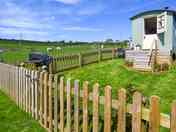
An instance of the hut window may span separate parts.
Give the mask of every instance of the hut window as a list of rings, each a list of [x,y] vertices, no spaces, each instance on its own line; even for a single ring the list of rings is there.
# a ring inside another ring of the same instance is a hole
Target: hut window
[[[153,18],[148,18],[144,19],[145,23],[145,34],[157,34],[157,17],[151,17]]]

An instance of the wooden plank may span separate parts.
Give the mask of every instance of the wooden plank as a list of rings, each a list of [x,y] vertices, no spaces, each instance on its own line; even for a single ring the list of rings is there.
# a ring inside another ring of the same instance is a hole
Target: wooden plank
[[[13,95],[13,77],[12,79],[13,73],[11,66],[9,69],[10,75],[9,81],[10,80],[12,81],[9,82],[10,86],[10,89],[11,93],[10,91],[11,95],[11,99],[14,100]]]
[[[18,105],[20,109],[21,107],[21,67],[19,67],[19,71],[18,72],[19,76],[18,81],[19,85],[18,92],[19,93],[18,96]]]
[[[18,107],[18,67],[16,67],[15,75],[16,87],[16,103]],[[1,81],[1,86],[2,84],[2,79]],[[3,74],[2,73],[2,75],[3,75]]]
[[[44,125],[46,129],[48,126],[48,120],[47,122],[48,116],[48,73],[45,73],[44,76]]]
[[[49,95],[49,103],[48,107],[49,111],[49,131],[52,132],[53,130],[53,114],[52,110],[53,110],[52,98],[52,94],[53,84],[52,86],[53,82],[53,75],[51,74],[49,74],[49,93],[48,91]]]
[[[88,99],[89,95],[88,88],[88,82],[86,82],[88,81],[84,82],[83,87],[83,132],[88,132],[88,103],[89,99],[88,101],[89,97]]]
[[[32,71],[31,78],[31,94],[32,92],[31,97],[31,99],[32,103],[31,101],[32,113],[32,117],[34,117],[34,113],[35,107],[34,109],[35,105],[35,98],[36,98],[34,93],[35,85],[34,81],[35,77],[34,75],[34,71]]]
[[[106,86],[105,89],[105,96],[104,111],[104,132],[111,132],[111,115],[112,101],[111,103],[112,99],[111,94],[111,89],[112,89],[110,86]]]
[[[60,79],[60,131],[63,132],[64,132],[64,79],[62,76]]]
[[[41,72],[40,75],[39,79],[40,83],[39,82],[40,88],[40,123],[43,124],[44,123],[43,120],[44,106],[44,86],[43,88],[44,84],[43,86],[44,82],[43,84],[44,76],[44,72]]]
[[[28,109],[28,79],[27,74],[28,76],[28,70],[26,68],[25,73],[25,110],[27,113]]]
[[[22,110],[25,110],[25,69],[23,67],[23,71],[21,72],[23,72],[22,77]]]
[[[35,98],[35,119],[38,120],[39,118],[39,112],[38,114],[39,108],[39,72],[37,71],[35,71],[34,75],[35,73],[35,94],[34,92]]]
[[[79,88],[79,81],[77,80],[75,80],[74,85],[74,132],[79,132],[79,96],[80,98],[79,94],[80,95],[79,91],[80,93]]]
[[[142,116],[142,97],[141,93],[137,92],[135,92],[133,96],[133,100],[132,113],[132,132],[141,132],[141,124],[142,120],[141,122]]]
[[[21,109],[21,66],[19,69],[19,106]]]
[[[16,78],[15,75],[16,77],[15,71],[16,73],[16,67],[13,67],[13,86],[14,98],[15,103],[16,101]]]
[[[176,132],[176,99],[175,102],[174,100],[172,104],[171,117],[171,127],[170,131],[172,132]]]
[[[93,103],[93,132],[98,132],[98,127],[99,129],[98,125],[99,127],[99,84],[95,84],[93,90],[93,100],[94,98]]]
[[[118,92],[119,107],[118,112],[118,117],[117,121],[118,119],[118,125],[117,123],[118,129],[117,127],[117,132],[126,132],[126,90],[124,89],[120,89]]]
[[[21,97],[22,101],[21,99],[21,105],[22,105],[21,109],[24,110],[24,69],[22,67],[22,74],[21,81],[22,85],[21,90]]]
[[[21,70],[21,108],[23,111],[23,67]],[[9,73],[9,75],[10,75],[10,74]],[[10,86],[10,83],[9,84]],[[9,88],[10,88],[10,87],[9,86]],[[10,94],[11,94],[11,93],[10,92]]]
[[[57,73],[54,77],[55,88],[54,89],[54,132],[58,132],[58,76]]]
[[[71,81],[69,78],[67,81],[67,90],[66,88],[67,92],[67,132],[71,132]]]
[[[28,70],[28,83],[27,81],[28,85],[28,113],[31,113],[31,72],[32,71]]]
[[[159,102],[159,97],[155,96],[152,96],[151,98],[150,111],[150,115],[149,128],[149,132],[159,132],[160,130],[160,117]]]

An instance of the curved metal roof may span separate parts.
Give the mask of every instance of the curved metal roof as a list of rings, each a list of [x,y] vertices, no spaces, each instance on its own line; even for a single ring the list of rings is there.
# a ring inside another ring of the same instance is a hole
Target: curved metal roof
[[[144,15],[146,15],[150,13],[159,13],[166,12],[164,11],[170,12],[176,15],[176,10],[171,10],[161,9],[159,10],[154,10],[146,11],[139,13],[135,15],[130,18],[132,20],[136,18],[140,17]]]

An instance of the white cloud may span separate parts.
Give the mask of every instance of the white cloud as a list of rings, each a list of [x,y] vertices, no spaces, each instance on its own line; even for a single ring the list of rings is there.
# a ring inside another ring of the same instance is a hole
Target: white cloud
[[[42,19],[37,19],[36,14],[35,12],[32,12],[26,8],[23,8],[13,3],[7,2],[5,7],[0,9],[0,26],[5,26],[9,27],[11,26],[19,28],[25,28],[42,29],[49,29],[51,28],[50,24],[45,22],[45,23],[40,20]],[[53,16],[51,16],[51,19],[53,19]]]
[[[52,23],[51,25],[48,19],[48,21],[44,21],[42,17],[42,19],[38,19],[38,14],[37,16],[36,12],[33,12],[27,8],[24,8],[18,5],[13,3],[7,2],[4,7],[0,8],[0,36],[8,36],[8,38],[19,38],[19,34],[22,33],[23,35],[23,39],[44,40],[49,37],[50,34],[49,34],[48,30],[53,29]],[[56,19],[52,16],[50,16],[50,19]]]
[[[84,27],[73,26],[71,27],[64,27],[63,30],[68,31],[81,31],[94,32],[99,32],[104,30],[100,28],[96,28]]]
[[[80,0],[57,0],[55,1],[61,2],[67,4],[76,4],[80,2]]]
[[[17,30],[13,28],[6,28],[0,27],[0,34],[2,31],[2,33],[10,35],[12,34],[17,35],[22,33],[25,34],[41,35],[48,35],[48,32],[44,31],[36,31],[32,30],[20,29]]]
[[[12,27],[23,28],[40,29],[49,29],[53,26],[51,26],[47,24],[36,22],[35,21],[30,19],[26,20],[17,18],[5,18],[7,19],[3,19],[0,21],[0,25],[3,26],[11,27],[12,25]]]

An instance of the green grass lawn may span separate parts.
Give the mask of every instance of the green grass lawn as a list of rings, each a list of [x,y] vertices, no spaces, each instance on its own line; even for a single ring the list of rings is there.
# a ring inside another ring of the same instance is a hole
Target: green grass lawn
[[[52,56],[56,56],[79,53],[87,51],[86,52],[90,51],[95,50],[97,49],[97,45],[95,44],[74,45],[70,46],[72,45],[56,45],[56,43],[40,42],[36,42],[24,41],[23,40],[21,44],[19,44],[19,41],[5,40],[0,40],[0,48],[6,49],[4,50],[6,51],[0,54],[0,60],[2,57],[5,63],[14,64],[20,64],[20,62],[26,61],[28,58],[29,53],[34,52],[34,51],[37,52],[47,53],[47,49],[48,47],[53,48],[53,51],[49,53],[48,54]],[[117,47],[117,45],[105,45],[104,48],[108,48]],[[56,50],[56,47],[60,46],[62,50]]]
[[[1,92],[0,93],[0,132],[45,132],[45,130],[41,127],[38,122],[34,120],[29,117],[29,115],[28,115],[17,108],[17,107],[6,95]]]
[[[160,97],[161,103],[161,108],[163,112],[170,112],[170,107],[172,100],[176,99],[176,69],[169,70],[168,72],[160,73],[144,73],[133,70],[125,67],[123,62],[125,61],[117,59],[119,60],[114,60],[102,62],[103,63],[89,65],[82,68],[72,70],[72,71],[65,72],[65,77],[68,78],[75,79],[79,79],[81,83],[82,82],[86,80],[90,82],[90,89],[92,89],[92,85],[97,82],[99,83],[101,88],[100,89],[101,94],[105,93],[104,92],[104,88],[107,84],[112,86],[112,91],[113,97],[116,97],[117,93],[117,89],[123,88],[127,88],[126,89],[130,86],[132,86],[137,90],[144,94],[145,96],[149,97],[152,95],[157,95]]]

